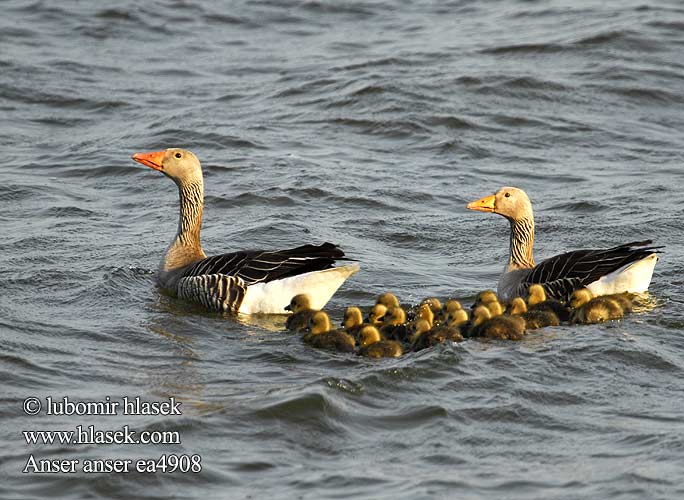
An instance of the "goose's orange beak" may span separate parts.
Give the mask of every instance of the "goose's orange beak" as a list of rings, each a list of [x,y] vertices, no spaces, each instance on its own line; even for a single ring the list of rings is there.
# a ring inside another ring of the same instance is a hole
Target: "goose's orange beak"
[[[466,208],[472,210],[487,212],[495,212],[495,195],[489,195],[491,196],[484,197],[476,201],[467,204]]]
[[[159,152],[141,153],[137,153],[132,155],[132,159],[142,164],[159,171],[163,171],[163,160],[165,155],[165,151],[157,151]]]

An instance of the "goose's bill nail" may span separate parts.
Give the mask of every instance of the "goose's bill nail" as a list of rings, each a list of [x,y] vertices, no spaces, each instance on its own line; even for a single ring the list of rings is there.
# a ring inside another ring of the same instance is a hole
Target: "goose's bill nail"
[[[157,152],[141,153],[137,153],[132,155],[132,159],[142,164],[159,171],[163,171],[162,163],[165,155],[165,151],[159,151]]]
[[[491,196],[484,197],[476,201],[467,204],[466,208],[472,210],[487,212],[493,212],[495,208],[495,195],[489,195]]]

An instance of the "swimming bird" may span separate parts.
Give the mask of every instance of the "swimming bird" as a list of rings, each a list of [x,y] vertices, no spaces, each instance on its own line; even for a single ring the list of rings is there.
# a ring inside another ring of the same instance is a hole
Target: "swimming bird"
[[[378,297],[375,304],[380,304],[384,305],[388,309],[395,307],[401,307],[398,298],[393,293],[389,292],[385,292]]]
[[[570,320],[571,324],[593,324],[613,320],[621,319],[624,315],[624,310],[618,301],[610,296],[603,296],[593,297],[591,292],[588,288],[584,288],[574,291],[571,297],[571,304],[573,311]]]
[[[343,326],[345,331],[356,338],[360,332],[364,325],[362,312],[360,308],[355,306],[351,306],[346,308],[344,314],[342,324],[341,326]]]
[[[562,322],[567,322],[569,319],[571,311],[565,304],[558,300],[546,298],[546,293],[543,286],[539,284],[531,284],[528,289],[527,303],[529,311],[548,311],[552,313]]]
[[[516,296],[524,296],[529,286],[534,283],[543,284],[548,297],[567,301],[573,290],[587,286],[595,296],[623,292],[643,292],[647,290],[658,258],[656,251],[659,247],[650,247],[652,240],[632,242],[606,249],[572,251],[552,257],[536,265],[533,255],[534,225],[532,206],[527,195],[523,190],[513,187],[503,187],[495,194],[467,204],[467,209],[500,214],[510,221],[510,246],[508,263],[498,283],[498,295],[507,300]]]
[[[560,326],[560,321],[556,314],[548,310],[528,310],[527,305],[522,297],[516,297],[511,301],[507,310],[507,313],[513,316],[521,316],[525,321],[525,328],[529,330],[537,329],[549,326]]]
[[[317,311],[311,308],[311,297],[307,294],[296,294],[290,301],[289,305],[284,309],[292,311],[292,315],[287,318],[285,326],[289,330],[299,332],[305,330],[308,326],[311,316]]]
[[[372,325],[382,325],[384,318],[387,313],[387,307],[382,304],[375,304],[371,309],[371,310],[366,321]]]
[[[361,340],[360,341],[361,348],[359,350],[360,355],[373,358],[392,357],[400,357],[403,353],[402,345],[399,342],[391,340],[383,340],[380,333],[376,327],[372,326],[364,326],[360,333]]]
[[[318,311],[309,319],[309,332],[303,336],[304,342],[314,347],[319,348],[344,352],[353,352],[357,343],[354,338],[346,332],[338,330],[332,330],[329,315],[323,311]]]
[[[285,250],[275,251],[258,250],[242,251],[207,257],[200,243],[200,238],[204,201],[203,177],[200,162],[192,152],[177,148],[170,148],[163,151],[133,154],[133,160],[159,171],[173,180],[179,188],[180,213],[177,233],[161,261],[157,275],[157,285],[172,295],[201,303],[210,310],[244,314],[261,313],[283,314],[283,307],[295,294],[308,293],[312,299],[311,308],[321,309],[348,277],[360,270],[357,263],[334,268],[335,261],[344,259],[344,252],[334,244],[305,245]]]
[[[477,306],[485,306],[490,312],[492,317],[497,316],[503,314],[504,310],[503,306],[500,302],[498,297],[494,291],[489,289],[480,292],[476,295],[475,302],[470,308],[474,310]]]
[[[524,336],[525,330],[525,322],[520,316],[502,315],[492,317],[488,309],[484,306],[477,306],[473,312],[473,322],[470,330],[468,334],[469,337],[482,337],[494,339],[511,340],[520,340]]]
[[[405,311],[400,307],[393,307],[388,310],[383,323],[379,330],[382,336],[387,339],[394,340],[403,341],[407,339],[409,335],[408,328],[406,324],[407,320]]]

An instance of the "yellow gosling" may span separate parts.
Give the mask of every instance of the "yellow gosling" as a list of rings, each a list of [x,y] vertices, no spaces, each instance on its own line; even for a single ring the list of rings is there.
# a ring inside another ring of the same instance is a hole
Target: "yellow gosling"
[[[409,335],[408,329],[406,325],[406,312],[400,307],[394,307],[389,309],[385,317],[385,320],[382,327],[380,328],[380,332],[385,339],[404,341]]]
[[[483,306],[477,306],[473,313],[474,321],[468,336],[483,337],[492,339],[511,340],[520,340],[524,336],[525,328],[525,322],[521,317],[517,316],[503,315],[492,317],[488,309]]]
[[[423,304],[419,306],[418,311],[416,315],[416,320],[424,320],[428,322],[431,328],[434,323],[434,314],[432,310],[428,304]]]
[[[375,325],[381,325],[387,312],[387,307],[382,304],[375,304],[372,308],[369,314],[368,319],[368,323]]]
[[[292,315],[287,318],[285,326],[289,330],[299,332],[304,331],[308,326],[309,319],[317,311],[311,308],[311,296],[307,294],[299,294],[292,297],[289,305],[284,309],[292,311]]]
[[[387,292],[380,295],[377,299],[376,304],[380,304],[384,305],[388,309],[394,307],[399,307],[400,305],[397,297],[393,293]]]
[[[556,316],[559,321],[568,321],[570,316],[570,309],[558,300],[552,300],[548,299],[545,290],[541,284],[531,284],[528,289],[528,309],[530,312],[537,311],[544,311],[549,312]]]
[[[303,336],[303,341],[314,347],[342,352],[353,352],[356,345],[355,339],[347,333],[339,330],[332,330],[329,315],[321,310],[312,315],[309,321],[309,332]]]
[[[382,340],[381,335],[377,328],[373,326],[364,326],[360,333],[361,341],[360,340],[361,348],[358,350],[360,355],[373,358],[394,357],[399,357],[403,354],[403,350],[399,342],[388,340]]]

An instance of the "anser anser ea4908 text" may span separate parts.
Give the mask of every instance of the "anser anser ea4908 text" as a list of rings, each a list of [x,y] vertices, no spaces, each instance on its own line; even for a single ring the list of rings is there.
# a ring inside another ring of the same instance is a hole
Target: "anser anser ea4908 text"
[[[305,293],[311,296],[311,309],[321,309],[347,278],[359,270],[358,264],[334,267],[335,260],[344,258],[344,252],[333,244],[307,245],[280,251],[242,251],[207,257],[200,243],[200,233],[203,210],[203,178],[200,162],[192,152],[175,147],[163,151],[133,154],[133,159],[170,177],[178,185],[180,200],[180,214],[177,233],[160,264],[157,280],[160,287],[181,298],[199,302],[211,310],[250,314],[261,313],[283,314],[283,309],[294,295]]]
[[[511,225],[509,261],[498,283],[498,295],[507,300],[516,296],[525,296],[529,285],[536,283],[542,284],[550,298],[567,300],[574,289],[588,287],[594,295],[628,292],[640,293],[647,291],[657,259],[656,250],[661,247],[649,247],[651,240],[623,244],[609,249],[578,250],[554,256],[536,265],[533,256],[534,230],[533,212],[529,198],[523,190],[513,187],[503,187],[495,194],[467,204],[468,209],[499,214],[507,218]]]

